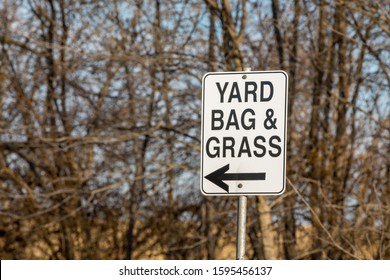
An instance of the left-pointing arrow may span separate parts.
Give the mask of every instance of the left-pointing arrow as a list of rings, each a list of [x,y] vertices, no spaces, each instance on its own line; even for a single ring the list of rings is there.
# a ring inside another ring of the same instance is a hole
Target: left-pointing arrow
[[[223,167],[216,170],[204,177],[221,188],[228,193],[229,193],[229,186],[224,182],[222,181],[231,181],[252,180],[265,180],[266,176],[266,172],[256,173],[226,173],[229,169],[229,164],[228,164],[224,166]]]

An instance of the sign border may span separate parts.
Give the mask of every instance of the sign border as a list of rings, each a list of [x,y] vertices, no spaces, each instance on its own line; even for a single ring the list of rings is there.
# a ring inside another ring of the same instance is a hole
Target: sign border
[[[202,97],[201,132],[201,154],[200,187],[201,193],[205,196],[245,196],[268,195],[279,195],[283,194],[286,188],[286,171],[287,149],[287,132],[288,102],[288,75],[285,71],[281,70],[267,70],[263,71],[255,71],[215,72],[209,72],[205,74],[202,78]],[[205,81],[208,76],[215,75],[240,75],[247,74],[245,75],[260,74],[271,74],[274,73],[279,73],[285,75],[285,106],[284,110],[285,114],[284,123],[284,142],[283,165],[283,177],[284,177],[282,189],[278,192],[259,192],[255,193],[251,192],[233,193],[217,192],[209,193],[205,192],[203,187],[204,171],[204,153],[203,149],[204,137],[204,118],[205,96]]]

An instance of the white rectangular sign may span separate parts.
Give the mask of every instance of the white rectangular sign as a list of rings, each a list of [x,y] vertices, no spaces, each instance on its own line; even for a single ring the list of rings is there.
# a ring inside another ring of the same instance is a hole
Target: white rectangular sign
[[[202,111],[201,176],[201,190],[204,195],[278,195],[283,193],[285,188],[285,172],[286,158],[288,75],[283,71],[253,71],[249,72],[220,72],[208,73],[204,75],[202,85]]]

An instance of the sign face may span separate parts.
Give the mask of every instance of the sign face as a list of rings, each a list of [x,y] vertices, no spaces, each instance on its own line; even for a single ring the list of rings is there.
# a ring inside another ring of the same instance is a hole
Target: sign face
[[[250,72],[220,72],[208,73],[204,75],[202,85],[202,114],[201,173],[200,187],[203,195],[278,195],[283,193],[285,188],[285,176],[287,123],[287,95],[288,75],[283,71],[252,71]]]

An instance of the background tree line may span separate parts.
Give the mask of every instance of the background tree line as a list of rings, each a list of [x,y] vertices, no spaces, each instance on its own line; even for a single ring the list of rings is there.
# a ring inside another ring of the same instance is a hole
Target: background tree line
[[[202,1],[124,0],[3,0],[0,4],[0,258],[5,259],[157,259],[209,259],[234,258],[236,198],[202,197],[199,188],[201,85],[202,75],[209,71],[235,71],[247,67],[257,70],[282,69],[289,73],[287,191],[280,197],[249,197],[247,255],[248,259],[390,259],[390,1],[300,0],[206,0]]]

